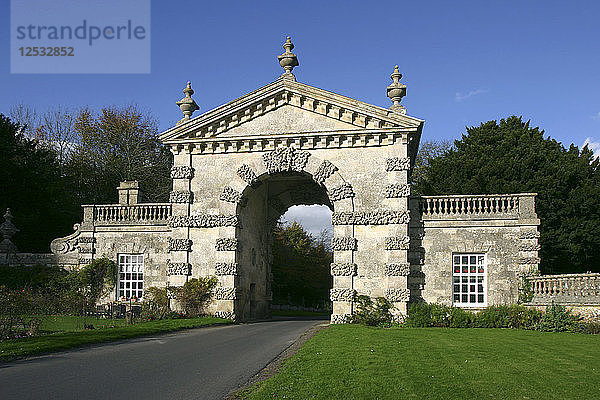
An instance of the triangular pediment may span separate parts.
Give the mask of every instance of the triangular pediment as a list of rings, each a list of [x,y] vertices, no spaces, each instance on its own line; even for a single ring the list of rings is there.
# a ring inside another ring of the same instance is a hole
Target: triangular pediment
[[[423,124],[422,120],[297,82],[292,79],[280,78],[274,82],[224,105],[175,126],[160,135],[162,141],[169,144],[201,141],[206,139],[235,138],[254,136],[312,133],[321,132],[344,132],[387,129],[391,128],[404,131],[418,131]]]

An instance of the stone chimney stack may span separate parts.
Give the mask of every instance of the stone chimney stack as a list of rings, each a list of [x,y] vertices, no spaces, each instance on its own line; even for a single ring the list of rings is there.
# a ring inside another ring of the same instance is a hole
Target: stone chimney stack
[[[131,205],[138,204],[140,194],[139,189],[139,185],[138,181],[134,180],[135,181],[122,181],[117,188],[119,200],[119,205]]]

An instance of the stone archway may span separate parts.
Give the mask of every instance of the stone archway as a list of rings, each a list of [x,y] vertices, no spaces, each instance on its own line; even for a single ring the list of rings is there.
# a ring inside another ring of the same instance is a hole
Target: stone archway
[[[160,139],[171,148],[174,155],[171,230],[171,242],[186,244],[170,252],[170,265],[184,267],[169,269],[169,285],[181,285],[188,277],[218,275],[219,282],[211,312],[218,316],[244,319],[264,313],[269,301],[267,270],[269,251],[266,237],[270,223],[275,222],[284,209],[295,204],[320,203],[329,205],[334,211],[332,216],[334,261],[331,266],[333,281],[330,297],[333,303],[332,323],[342,323],[353,313],[355,295],[388,296],[400,314],[405,312],[409,294],[407,279],[409,272],[409,174],[418,147],[423,121],[406,115],[405,108],[399,105],[405,86],[399,83],[400,73],[395,69],[387,94],[395,104],[386,109],[297,82],[291,71],[297,63],[285,63],[286,72],[273,82],[196,118],[189,117],[197,107],[190,84],[184,91],[186,97],[178,103],[184,112],[184,118],[174,127],[161,134]],[[279,60],[293,59],[295,55],[287,51]]]
[[[222,302],[230,302],[236,317],[243,320],[268,316],[271,298],[270,277],[272,239],[270,235],[277,221],[289,207],[296,205],[325,205],[333,211],[336,204],[352,213],[354,209],[354,192],[350,183],[343,179],[338,168],[328,160],[321,160],[307,152],[291,146],[282,148],[263,154],[263,163],[255,169],[247,164],[240,165],[236,171],[236,178],[225,187],[219,197],[220,201],[236,204],[236,215],[239,220],[236,228],[234,240],[223,240],[235,246],[235,263],[219,263],[218,267],[234,273],[233,278],[224,278],[226,285],[233,285],[234,291],[227,292],[232,299],[222,299]],[[355,263],[333,263],[331,272],[334,276],[334,286],[331,292],[331,299],[334,303],[334,315],[351,313],[351,304],[354,291],[353,279],[356,274]],[[349,252],[351,262],[353,250],[345,243],[356,243],[354,237],[335,238],[333,243],[334,259],[344,257],[339,252]],[[335,276],[347,278],[343,288],[335,288]],[[342,303],[350,303],[350,311],[347,305]]]

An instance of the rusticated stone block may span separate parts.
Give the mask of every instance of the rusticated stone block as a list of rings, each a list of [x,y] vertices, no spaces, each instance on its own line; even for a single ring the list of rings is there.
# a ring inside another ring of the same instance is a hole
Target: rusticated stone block
[[[215,274],[218,275],[237,275],[238,273],[238,264],[236,263],[231,263],[217,262],[215,268]]]
[[[346,288],[334,288],[330,290],[330,300],[333,301],[341,301],[350,302],[354,301],[356,295],[356,291],[352,289]]]
[[[342,185],[332,188],[329,194],[330,201],[337,201],[348,198],[354,198],[355,194],[352,187],[349,183],[343,183]]]
[[[168,250],[169,252],[174,251],[191,251],[192,241],[193,240],[187,239],[176,239],[168,237]]]
[[[171,178],[174,179],[192,179],[194,175],[194,168],[193,168],[189,166],[173,166],[171,169]]]
[[[336,276],[355,276],[357,273],[357,265],[353,263],[332,263],[330,267],[331,267],[331,275]]]
[[[398,235],[393,237],[386,237],[385,239],[384,246],[385,250],[408,250],[410,245],[410,236],[405,236],[399,237]]]
[[[391,184],[386,186],[384,194],[384,198],[397,198],[406,197],[410,195],[410,184]]]
[[[238,243],[237,239],[233,238],[218,238],[216,241],[215,247],[217,251],[233,251],[237,250],[238,244]]]
[[[337,237],[332,239],[332,250],[337,251],[353,250],[357,250],[357,240],[353,237]]]
[[[391,264],[386,264],[384,267],[384,272],[386,276],[408,276],[410,273],[410,264],[406,263],[389,263]]]
[[[319,166],[317,170],[313,176],[313,178],[317,183],[322,184],[332,175],[339,169],[328,160],[324,160]]]
[[[376,225],[399,224],[405,224],[409,222],[409,211],[399,211],[379,210],[381,211],[365,212],[334,212],[332,215],[332,225]]]
[[[214,294],[216,299],[219,300],[233,300],[237,299],[237,293],[235,288],[233,287],[217,287],[215,290]]]
[[[395,157],[393,158],[387,158],[386,161],[386,171],[390,172],[393,171],[400,171],[409,170],[410,168],[410,158],[406,157],[402,158]]]
[[[386,288],[385,296],[389,301],[394,302],[407,302],[410,298],[410,292],[408,289],[392,288],[388,288],[387,290]]]
[[[191,264],[183,262],[175,262],[177,263],[168,262],[167,265],[167,275],[170,276],[175,276],[180,275],[187,276],[191,275],[191,268],[192,268]]]

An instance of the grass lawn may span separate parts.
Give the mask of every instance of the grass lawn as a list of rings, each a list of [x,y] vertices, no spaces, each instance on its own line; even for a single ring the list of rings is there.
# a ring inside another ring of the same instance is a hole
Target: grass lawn
[[[124,325],[124,320],[119,320],[117,327],[82,331],[75,328],[79,322],[76,317],[59,317],[54,320],[44,320],[42,328],[54,325],[53,328],[66,331],[56,333],[25,338],[6,340],[0,342],[0,361],[9,361],[16,358],[53,352],[55,351],[79,347],[83,345],[113,341],[154,334],[217,324],[232,323],[228,320],[211,317],[205,317],[189,319],[177,319],[139,322],[133,325]],[[87,318],[85,323],[90,323],[94,319]],[[96,328],[101,326],[95,323]],[[102,321],[114,321],[112,320],[98,320]]]
[[[600,336],[568,333],[547,333],[532,331],[500,329],[456,329],[422,328],[379,329],[353,325],[338,325],[322,331],[305,343],[295,356],[283,364],[279,373],[268,380],[251,388],[239,397],[247,399],[486,399],[600,399]]]
[[[40,327],[40,331],[48,333],[53,332],[65,332],[80,331],[84,330],[84,324],[92,324],[96,328],[105,328],[126,326],[126,319],[106,319],[90,317],[84,318],[80,316],[56,315],[50,315],[48,316],[39,316],[41,322]]]

